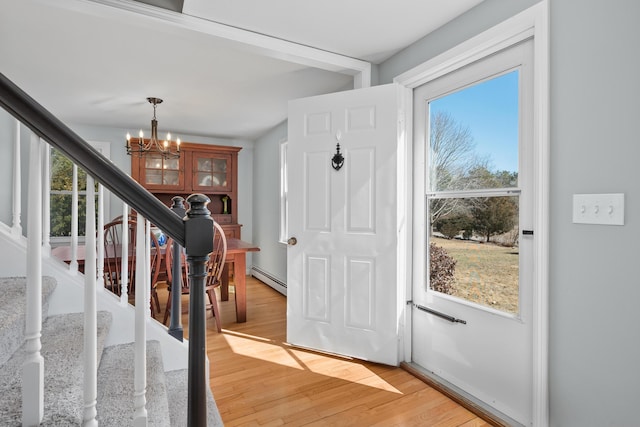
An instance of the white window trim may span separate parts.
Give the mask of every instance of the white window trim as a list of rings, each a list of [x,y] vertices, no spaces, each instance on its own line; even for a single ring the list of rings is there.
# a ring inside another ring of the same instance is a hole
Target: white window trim
[[[548,338],[549,236],[549,49],[549,0],[542,0],[541,2],[500,24],[466,41],[444,53],[396,77],[394,82],[404,86],[403,100],[406,114],[404,118],[404,140],[409,148],[413,145],[412,129],[413,89],[446,74],[528,38],[534,37],[534,144],[535,184],[537,190],[534,195],[536,210],[534,214],[534,225],[536,230],[534,284],[534,298],[533,333],[534,337],[533,372],[533,426],[547,426],[549,422],[548,369]],[[405,359],[411,357],[411,325],[409,311],[406,309],[403,335]],[[411,296],[410,283],[405,291]]]
[[[280,142],[279,147],[280,171],[280,216],[279,239],[280,243],[286,244],[288,239],[288,195],[287,172],[287,153],[288,141],[285,139]]]

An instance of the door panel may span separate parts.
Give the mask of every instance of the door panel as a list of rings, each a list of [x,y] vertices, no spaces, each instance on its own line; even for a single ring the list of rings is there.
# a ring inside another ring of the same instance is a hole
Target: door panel
[[[520,233],[522,229],[531,230],[533,221],[531,162],[532,126],[532,41],[529,40],[441,77],[414,90],[415,180],[416,202],[414,208],[414,230],[424,230],[422,235],[414,233],[414,274],[412,322],[412,361],[483,402],[521,423],[529,426],[532,418],[532,379],[533,235]],[[490,118],[473,122],[470,131],[474,139],[465,152],[455,151],[437,131],[458,129],[457,138],[464,137],[464,126],[460,126],[460,117],[468,117],[471,121],[486,114]],[[433,284],[447,280],[448,273],[435,271],[443,261],[429,258],[438,251],[431,244],[445,249],[447,255],[454,260],[452,289],[443,290]],[[474,110],[469,116],[452,114],[457,126],[446,127],[439,121],[443,116],[434,113],[439,105],[450,105],[454,111]],[[499,90],[497,83],[511,79],[516,99],[509,99],[509,108],[487,114],[500,98],[513,92]],[[490,294],[504,285],[513,290],[512,304],[507,308],[494,304]],[[498,234],[502,238],[515,232],[515,245],[506,251],[495,241]],[[505,154],[513,154],[509,168],[492,167],[492,162],[500,164]],[[453,322],[424,311],[421,306],[466,322]],[[503,142],[498,142],[514,120],[517,127]],[[462,107],[455,108],[452,99],[466,96]],[[491,161],[480,158],[475,153],[487,155]]]
[[[397,248],[397,158],[398,88],[392,84],[292,101],[289,106],[288,167],[289,235],[297,239],[297,244],[288,247],[288,289],[287,338],[291,344],[394,365],[398,362]],[[332,166],[332,157],[337,153],[337,143],[344,158],[344,165],[337,171]]]
[[[347,197],[346,201],[347,205],[347,232],[354,233],[375,233],[375,194],[376,188],[375,171],[375,150],[371,148],[350,149],[349,156],[351,166],[347,170],[348,175],[347,180]]]
[[[304,154],[304,170],[302,171],[305,185],[304,194],[304,198],[305,228],[309,230],[331,232],[331,181],[330,170],[326,167],[330,160],[329,152],[312,152]]]
[[[326,322],[330,321],[330,297],[331,293],[330,284],[330,259],[327,257],[307,256],[305,260],[305,266],[306,276],[303,282],[303,298],[304,310],[303,315],[306,320]]]

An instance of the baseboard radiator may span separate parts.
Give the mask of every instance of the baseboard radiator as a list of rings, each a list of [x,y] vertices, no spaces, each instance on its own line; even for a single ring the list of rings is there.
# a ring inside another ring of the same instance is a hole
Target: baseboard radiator
[[[287,284],[269,273],[256,266],[252,266],[251,271],[251,276],[255,277],[271,287],[282,294],[286,296],[287,294]]]

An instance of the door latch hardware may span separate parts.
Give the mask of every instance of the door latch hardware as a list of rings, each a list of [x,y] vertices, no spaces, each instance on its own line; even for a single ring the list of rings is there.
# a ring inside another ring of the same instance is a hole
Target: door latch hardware
[[[441,312],[432,309],[421,305],[410,302],[408,303],[410,303],[415,307],[420,310],[429,313],[453,323],[456,323],[467,324],[466,320],[459,319]]]

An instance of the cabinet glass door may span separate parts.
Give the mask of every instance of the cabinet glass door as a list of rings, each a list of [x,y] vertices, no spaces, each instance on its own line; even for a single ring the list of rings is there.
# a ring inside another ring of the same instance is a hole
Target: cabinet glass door
[[[177,189],[182,189],[184,185],[181,178],[180,169],[180,158],[170,159],[165,159],[160,155],[150,154],[145,157],[144,164],[144,174],[143,176],[147,187],[174,187]]]
[[[231,183],[230,176],[231,172],[230,168],[231,162],[230,156],[215,156],[199,154],[194,153],[193,184],[193,188],[207,192],[216,191],[230,191],[231,187]]]

